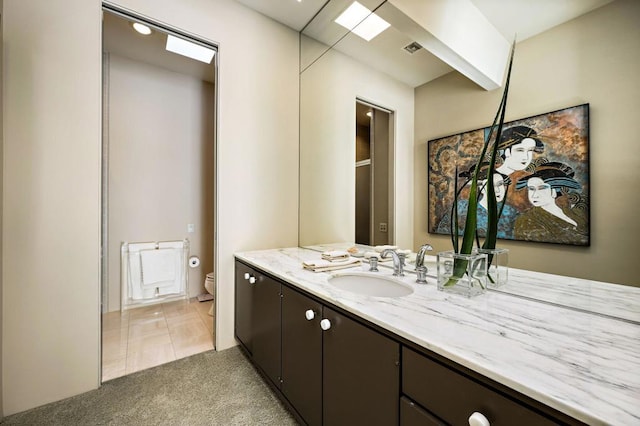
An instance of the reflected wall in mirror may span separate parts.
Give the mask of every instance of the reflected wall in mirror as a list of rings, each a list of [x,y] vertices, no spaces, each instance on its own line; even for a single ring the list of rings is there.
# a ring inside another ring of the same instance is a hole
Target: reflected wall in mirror
[[[413,244],[414,88],[449,72],[454,69],[428,49],[419,47],[433,46],[436,38],[402,14],[398,7],[407,1],[360,0],[362,5],[392,25],[368,41],[336,23],[336,18],[352,4],[353,0],[329,0],[302,31],[300,39],[300,215],[299,244],[303,246],[331,242],[354,242],[355,232],[355,157],[354,98],[375,105],[382,105],[392,112],[391,129],[395,144],[390,153],[391,194],[388,243],[410,248]]]
[[[356,99],[375,105],[382,105],[391,112],[389,130],[395,143],[390,151],[390,177],[392,197],[389,208],[391,214],[387,224],[394,231],[388,243],[408,247],[413,246],[413,131],[414,97],[413,88],[365,65],[332,48],[300,75],[300,221],[299,244],[303,246],[331,242],[354,242],[356,231],[355,215],[356,155],[355,143],[356,137]],[[302,46],[314,45],[318,43],[302,35],[305,41]]]
[[[390,160],[393,149],[392,112],[373,106],[361,101],[356,101],[356,132],[355,147],[356,151],[355,174],[355,223],[355,243],[366,245],[386,245],[393,240],[393,224],[391,220],[393,212],[390,208],[393,197],[392,167]]]

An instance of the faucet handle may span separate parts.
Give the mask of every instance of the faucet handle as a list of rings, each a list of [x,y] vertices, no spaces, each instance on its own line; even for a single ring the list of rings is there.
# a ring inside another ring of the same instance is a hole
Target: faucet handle
[[[374,256],[373,256],[369,258],[369,265],[370,263],[369,271],[371,272],[377,272],[379,271],[377,267],[378,263],[378,258]]]
[[[427,267],[423,266],[417,266],[415,270],[417,276],[416,283],[423,284],[427,284],[426,277],[426,275],[428,271]]]

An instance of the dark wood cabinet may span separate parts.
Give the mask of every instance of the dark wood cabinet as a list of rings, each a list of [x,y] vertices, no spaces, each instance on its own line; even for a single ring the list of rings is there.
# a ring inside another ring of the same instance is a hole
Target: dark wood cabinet
[[[397,425],[399,416],[400,358],[400,347],[399,343],[340,313],[325,306],[322,320],[329,320],[330,328],[323,332],[323,424],[330,425]]]
[[[492,426],[509,425],[530,426],[558,425],[558,421],[552,420],[512,399],[430,358],[405,347],[402,354],[403,369],[402,378],[402,389],[403,393],[439,418],[452,425],[460,425],[469,424],[469,417],[476,412],[485,417]]]
[[[257,281],[255,285],[252,322],[252,330],[253,338],[252,347],[254,360],[278,388],[280,386],[281,374],[281,284],[273,279],[261,274],[257,274]]]
[[[476,412],[493,425],[573,425],[582,423],[543,404],[442,357],[438,356],[345,311],[237,260],[235,291],[235,334],[251,359],[272,384],[278,395],[300,421],[310,426],[373,425],[432,426],[469,424],[469,417]]]
[[[283,286],[282,318],[282,392],[308,425],[351,425],[356,424],[379,425],[396,425],[398,417],[399,373],[399,361],[400,345],[387,337],[290,288]]]
[[[402,396],[400,402],[400,426],[446,426],[446,424],[435,417],[418,405],[406,397]]]
[[[318,426],[322,424],[322,331],[319,324],[322,317],[322,304],[286,286],[283,286],[282,311],[282,392],[298,412],[307,424],[311,426]]]
[[[236,261],[235,320],[235,336],[244,346],[255,362],[276,387],[280,387],[281,369],[281,283],[256,270]]]
[[[236,261],[235,268],[235,316],[234,333],[237,340],[240,341],[249,354],[252,354],[252,327],[254,307],[254,283],[250,283],[249,279],[252,275],[255,279],[255,270],[242,263]]]

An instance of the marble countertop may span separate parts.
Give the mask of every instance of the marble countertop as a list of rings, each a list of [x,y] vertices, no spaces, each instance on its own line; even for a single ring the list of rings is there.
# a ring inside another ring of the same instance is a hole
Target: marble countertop
[[[437,291],[435,278],[428,278],[428,284],[415,284],[415,275],[409,274],[401,280],[415,290],[411,295],[395,298],[363,296],[338,289],[327,282],[333,272],[317,273],[302,269],[302,262],[320,259],[319,251],[295,247],[238,253],[236,257],[281,279],[421,346],[501,383],[588,424],[640,425],[640,329],[637,302],[629,304],[629,298],[637,298],[636,289],[627,286],[629,293],[625,297],[625,286],[618,286],[609,301],[605,291],[597,291],[598,299],[584,290],[571,296],[582,300],[579,304],[585,307],[623,303],[629,319],[618,319],[605,315],[588,313],[580,309],[571,309],[552,303],[545,303],[494,291],[469,299],[458,295]],[[575,285],[574,279],[546,274],[513,270],[513,281],[556,283]],[[334,272],[363,271],[363,265]],[[379,274],[391,275],[391,269],[381,268]]]

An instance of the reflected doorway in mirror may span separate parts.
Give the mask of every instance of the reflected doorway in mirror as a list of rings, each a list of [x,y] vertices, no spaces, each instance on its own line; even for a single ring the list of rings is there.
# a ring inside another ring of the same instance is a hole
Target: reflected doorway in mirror
[[[358,99],[356,103],[355,174],[355,240],[356,244],[373,245],[385,245],[393,242],[392,199],[393,185],[392,178],[393,126],[392,122],[393,112]]]

